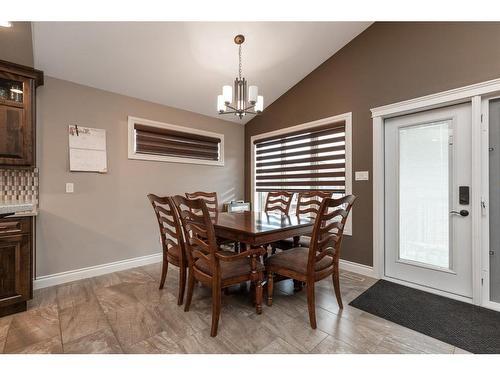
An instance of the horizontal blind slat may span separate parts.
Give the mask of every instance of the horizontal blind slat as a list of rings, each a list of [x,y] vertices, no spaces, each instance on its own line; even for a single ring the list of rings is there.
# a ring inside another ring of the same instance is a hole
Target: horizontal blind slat
[[[201,159],[212,160],[218,160],[218,153],[204,153],[192,151],[166,148],[162,146],[146,145],[141,146],[137,145],[137,152],[142,153],[159,155],[179,157],[184,157]]]
[[[295,188],[286,188],[282,187],[276,188],[266,188],[262,187],[255,190],[258,192],[271,192],[279,190],[285,190],[289,192],[297,192],[318,191],[326,191],[334,193],[345,194],[345,189],[323,188],[305,188],[301,189]]]
[[[333,134],[345,131],[345,121],[342,120],[336,123],[332,123],[303,130],[300,130],[279,135],[267,137],[255,140],[253,144],[258,145],[270,144],[276,140],[281,143],[285,139],[291,139],[295,140],[304,139],[303,137],[317,137],[328,134]]]
[[[305,187],[310,186],[331,186],[344,187],[344,181],[342,180],[338,181],[332,180],[315,181],[311,180],[312,181],[272,181],[256,182],[256,186],[301,186]]]
[[[304,142],[292,145],[287,145],[281,146],[281,144],[277,147],[267,148],[263,149],[263,148],[256,150],[256,154],[259,155],[280,151],[286,151],[292,148],[307,147],[313,147],[321,145],[329,144],[335,142],[335,143],[340,142],[345,142],[345,136],[340,136],[338,137],[312,141],[307,140]]]
[[[329,178],[344,177],[345,173],[344,171],[341,172],[331,172],[309,173],[288,174],[284,174],[260,175],[256,176],[256,181],[275,179],[310,178]]]
[[[337,160],[345,159],[345,154],[339,154],[337,155],[330,155],[326,156],[314,157],[299,159],[285,160],[270,162],[260,162],[256,163],[256,167],[261,167],[279,165],[297,164],[302,163],[310,163],[322,161]]]
[[[345,150],[345,145],[340,145],[338,146],[334,146],[314,149],[304,150],[277,154],[260,156],[256,157],[257,161],[274,159],[294,156],[309,155],[316,155],[322,153],[328,152],[343,151]]]
[[[319,132],[313,135],[309,133],[302,135],[289,138],[283,138],[271,141],[264,142],[256,141],[255,145],[257,149],[269,146],[276,145],[280,145],[284,143],[297,141],[314,138],[314,137],[327,136],[341,133],[345,132],[345,127],[340,128],[332,129]]]
[[[325,164],[311,165],[299,166],[287,167],[271,168],[267,169],[261,168],[256,169],[256,174],[265,173],[283,173],[291,171],[307,171],[311,170],[334,169],[338,169],[345,168],[345,163],[333,163],[331,164]]]

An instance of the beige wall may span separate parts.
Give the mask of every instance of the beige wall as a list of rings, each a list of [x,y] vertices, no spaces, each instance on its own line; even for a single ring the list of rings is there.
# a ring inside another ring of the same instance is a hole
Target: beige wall
[[[246,197],[250,196],[250,136],[347,112],[353,112],[353,171],[366,170],[372,172],[372,126],[370,108],[500,77],[500,41],[500,23],[375,23],[340,51],[329,59],[271,105],[259,116],[250,121],[246,126]],[[358,196],[353,212],[353,237],[345,237],[341,258],[372,266],[372,185],[371,181],[353,181],[353,193]]]
[[[243,165],[244,129],[242,125],[139,100],[52,78],[46,76],[45,85],[38,90],[38,127],[38,164],[40,171],[40,212],[37,221],[37,277],[160,252],[158,230],[153,211],[146,197],[149,192],[161,195],[182,194],[187,191],[201,190],[218,192],[220,202],[243,198],[244,184]],[[222,133],[225,135],[225,167],[131,160],[127,158],[127,115]],[[107,129],[108,174],[69,172],[68,149],[68,124],[72,124]],[[74,182],[75,194],[65,194],[65,182]]]
[[[9,28],[0,27],[0,59],[3,60],[13,62],[19,64],[33,67],[34,62],[33,57],[31,22],[13,22],[11,27]]]

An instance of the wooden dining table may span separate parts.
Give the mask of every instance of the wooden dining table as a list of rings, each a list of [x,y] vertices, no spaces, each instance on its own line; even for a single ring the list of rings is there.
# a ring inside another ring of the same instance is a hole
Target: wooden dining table
[[[224,212],[218,214],[214,221],[215,236],[240,243],[244,250],[245,246],[255,247],[290,238],[294,238],[298,242],[299,237],[305,235],[311,235],[313,228],[314,220],[307,218],[298,216],[294,214],[284,215],[273,213],[246,211],[247,212],[228,213]]]

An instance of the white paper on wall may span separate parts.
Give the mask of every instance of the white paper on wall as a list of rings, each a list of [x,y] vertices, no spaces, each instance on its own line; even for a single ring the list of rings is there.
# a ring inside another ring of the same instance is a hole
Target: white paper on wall
[[[106,131],[104,129],[100,129],[85,127],[74,125],[69,125],[69,145],[70,171],[86,171],[103,173],[107,173]]]

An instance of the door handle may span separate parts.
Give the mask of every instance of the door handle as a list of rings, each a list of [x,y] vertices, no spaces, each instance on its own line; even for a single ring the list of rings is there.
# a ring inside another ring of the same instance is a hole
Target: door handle
[[[469,211],[467,210],[461,210],[459,211],[450,211],[450,214],[461,215],[459,216],[465,217],[469,215]]]

